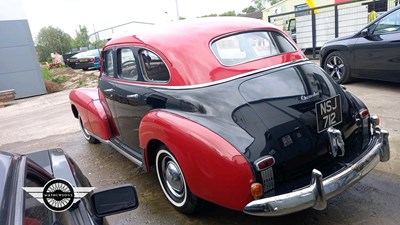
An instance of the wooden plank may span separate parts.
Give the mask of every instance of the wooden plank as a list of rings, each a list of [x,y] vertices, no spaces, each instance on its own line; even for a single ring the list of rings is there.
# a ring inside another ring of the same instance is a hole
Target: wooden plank
[[[11,89],[9,90],[0,91],[0,102],[1,102],[5,103],[3,102],[13,101],[15,98],[16,94],[14,90],[15,89]]]

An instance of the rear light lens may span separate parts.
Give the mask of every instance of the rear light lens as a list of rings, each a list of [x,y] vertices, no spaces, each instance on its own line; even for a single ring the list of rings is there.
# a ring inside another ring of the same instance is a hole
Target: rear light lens
[[[262,184],[258,183],[253,183],[251,186],[251,195],[256,199],[262,197],[264,192]]]
[[[95,62],[95,59],[91,58],[93,59],[90,59],[91,62]]]
[[[253,163],[258,171],[262,171],[274,165],[275,163],[275,159],[271,156],[267,156],[260,158]]]
[[[369,113],[368,109],[363,109],[360,111],[360,115],[362,119],[366,119],[369,115]]]

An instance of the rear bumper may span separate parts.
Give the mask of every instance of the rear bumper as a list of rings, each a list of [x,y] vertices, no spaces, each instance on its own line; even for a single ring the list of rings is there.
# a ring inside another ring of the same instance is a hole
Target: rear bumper
[[[92,68],[98,68],[100,67],[100,63],[98,62],[87,62],[85,63],[76,63],[75,66],[76,69],[90,68],[94,67]]]
[[[367,153],[357,161],[346,169],[339,171],[324,179],[321,172],[315,169],[312,172],[312,179],[310,185],[286,194],[255,200],[246,205],[243,211],[248,214],[259,216],[276,216],[288,214],[303,210],[312,207],[319,210],[325,209],[327,204],[327,200],[337,195],[350,187],[357,182],[372,170],[380,162],[388,161],[390,157],[390,149],[388,139],[389,134],[387,131],[376,128],[371,141],[366,150]]]

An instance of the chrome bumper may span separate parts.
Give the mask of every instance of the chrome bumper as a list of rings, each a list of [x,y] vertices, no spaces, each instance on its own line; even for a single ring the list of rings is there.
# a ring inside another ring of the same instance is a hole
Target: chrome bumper
[[[366,150],[368,153],[346,169],[336,173],[324,179],[321,172],[315,169],[312,172],[311,184],[308,186],[286,194],[255,200],[246,205],[243,211],[248,214],[259,216],[278,216],[292,213],[313,207],[314,209],[321,210],[325,209],[327,205],[327,200],[337,195],[357,182],[372,170],[380,161],[383,162],[388,161],[390,157],[390,149],[388,139],[389,134],[387,131],[376,128],[371,141]]]

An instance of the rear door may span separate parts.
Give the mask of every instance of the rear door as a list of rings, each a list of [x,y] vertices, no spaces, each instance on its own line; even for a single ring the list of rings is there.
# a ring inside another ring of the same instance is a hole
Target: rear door
[[[400,9],[399,9],[387,15],[374,24],[370,26],[370,30],[374,30],[372,34],[368,36],[359,38],[354,46],[354,62],[357,68],[355,72],[361,77],[393,81],[400,81]]]

